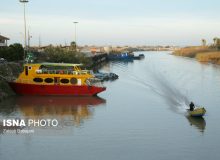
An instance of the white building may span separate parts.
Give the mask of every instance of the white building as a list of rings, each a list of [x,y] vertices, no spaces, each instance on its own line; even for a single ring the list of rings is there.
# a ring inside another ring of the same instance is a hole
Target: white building
[[[7,46],[7,40],[8,40],[10,39],[1,35],[0,36],[0,47],[5,46]]]

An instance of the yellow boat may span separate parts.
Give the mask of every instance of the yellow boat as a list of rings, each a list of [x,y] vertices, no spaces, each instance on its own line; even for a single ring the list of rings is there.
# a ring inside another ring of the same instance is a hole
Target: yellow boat
[[[201,117],[205,115],[206,111],[204,107],[200,107],[196,108],[192,111],[188,110],[188,114],[193,117]]]
[[[16,80],[8,82],[11,87],[17,94],[24,95],[62,95],[85,96],[94,96],[101,92],[106,90],[106,87],[102,86],[102,84],[96,83],[97,79],[95,79],[93,75],[87,70],[81,70],[80,66],[83,64],[54,63],[38,63],[36,64],[25,64],[23,72],[19,76]]]

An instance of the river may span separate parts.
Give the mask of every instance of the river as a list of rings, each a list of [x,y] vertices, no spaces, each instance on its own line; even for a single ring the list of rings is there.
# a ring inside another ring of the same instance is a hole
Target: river
[[[119,79],[114,81],[103,82],[108,89],[97,97],[36,97],[18,96],[7,99],[0,104],[0,120],[16,118],[23,119],[56,119],[60,124],[56,127],[33,127],[35,133],[5,133],[0,125],[0,159],[5,160],[17,159],[18,160],[34,160],[45,159],[49,160],[62,159],[91,160],[131,160],[138,159],[161,160],[208,160],[206,159],[215,160],[220,159],[220,129],[219,125],[220,103],[220,66],[209,64],[201,64],[193,59],[173,56],[168,52],[138,52],[145,54],[145,59],[131,62],[112,62],[104,65],[100,71],[113,72],[119,75]],[[192,100],[196,105],[206,107],[207,113],[203,118],[196,118],[188,117],[186,113],[187,106]],[[16,129],[8,127],[9,130]]]

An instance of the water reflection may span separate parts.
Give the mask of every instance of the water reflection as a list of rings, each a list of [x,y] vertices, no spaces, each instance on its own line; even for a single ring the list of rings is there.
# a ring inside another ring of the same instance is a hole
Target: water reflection
[[[31,119],[35,120],[44,119],[58,119],[60,127],[73,126],[81,126],[84,121],[92,118],[94,111],[94,107],[106,103],[106,100],[98,97],[72,97],[52,96],[17,96],[7,100],[0,104],[0,120],[8,118],[15,119],[15,118],[22,119]],[[0,132],[4,129],[1,123],[0,128]],[[6,128],[9,129],[15,129],[17,128],[11,127]]]
[[[100,64],[94,67],[93,70],[95,72],[99,71],[100,69],[106,72],[111,72],[114,67],[116,66],[117,70],[126,69],[127,69],[127,67],[128,65],[133,63],[133,60],[129,61],[114,61],[103,63]]]
[[[125,61],[111,61],[109,64],[112,66],[121,66],[125,67],[128,66],[128,65],[133,63],[133,60],[129,60]]]
[[[195,127],[196,128],[201,132],[204,132],[205,131],[206,123],[205,119],[202,117],[198,117],[186,116],[187,120],[189,121],[190,125]]]

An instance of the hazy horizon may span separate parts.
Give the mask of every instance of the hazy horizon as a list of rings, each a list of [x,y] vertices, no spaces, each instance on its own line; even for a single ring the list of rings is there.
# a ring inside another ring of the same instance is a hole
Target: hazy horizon
[[[31,45],[38,45],[40,36],[42,45],[54,44],[60,44],[64,45],[74,41],[75,29],[73,22],[77,20],[77,43],[80,45],[175,45],[179,46],[192,45],[201,45],[201,39],[206,39],[208,43],[212,43],[214,37],[219,37],[220,20],[218,21],[220,12],[218,8],[220,2],[216,0],[209,1],[189,0],[182,1],[170,0],[156,0],[152,1],[148,0],[123,0],[119,1],[115,0],[97,0],[89,1],[83,0],[79,1],[73,0],[54,1],[50,0],[45,1],[41,0],[35,1],[31,0],[26,5],[27,28],[30,32],[31,37]],[[0,34],[10,38],[9,44],[18,42],[23,44],[24,23],[23,18],[23,6],[18,0],[14,1],[10,0],[1,2],[0,29]]]

